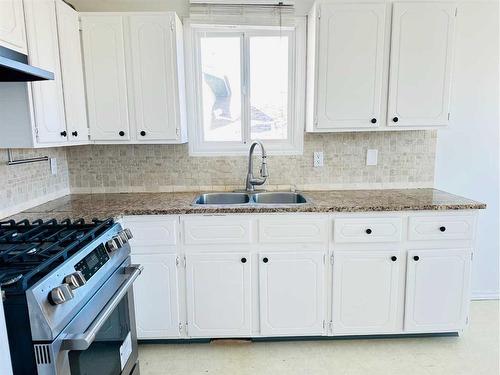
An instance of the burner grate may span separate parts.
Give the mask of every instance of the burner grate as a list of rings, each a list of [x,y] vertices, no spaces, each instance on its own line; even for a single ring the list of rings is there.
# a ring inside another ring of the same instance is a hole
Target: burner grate
[[[58,222],[54,219],[46,221],[38,220],[31,222],[24,220],[17,222],[12,220],[0,223],[0,286],[7,291],[24,291],[87,244],[113,225],[114,220],[110,218],[106,220],[94,220],[90,223],[86,223],[83,219],[72,221],[68,219]]]

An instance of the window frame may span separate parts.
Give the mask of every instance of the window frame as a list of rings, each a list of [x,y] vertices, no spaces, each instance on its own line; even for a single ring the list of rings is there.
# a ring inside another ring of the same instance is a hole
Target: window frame
[[[205,24],[185,19],[185,39],[186,73],[189,143],[189,155],[197,156],[247,155],[250,142],[251,124],[249,107],[251,98],[250,91],[250,82],[246,82],[250,77],[250,53],[250,37],[286,34],[289,39],[289,62],[287,130],[287,139],[283,140],[262,139],[269,154],[282,155],[299,155],[303,153],[303,146],[305,119],[305,59],[306,55],[305,44],[306,39],[305,30],[305,17],[296,17],[295,26],[264,26]],[[223,35],[235,35],[240,36],[241,87],[241,119],[242,141],[204,141],[201,60],[201,50],[200,46],[201,38],[206,35],[214,36]]]

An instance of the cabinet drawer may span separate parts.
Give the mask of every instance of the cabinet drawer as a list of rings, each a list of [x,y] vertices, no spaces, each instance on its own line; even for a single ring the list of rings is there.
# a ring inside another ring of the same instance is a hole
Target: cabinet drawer
[[[346,218],[342,219],[336,219],[334,223],[334,241],[340,243],[354,243],[377,242],[397,242],[401,240],[401,231],[402,226],[400,218]]]
[[[219,217],[215,216],[185,218],[183,222],[184,243],[190,245],[219,244],[229,243],[236,244],[251,243],[251,219],[242,217],[237,217],[223,216]]]
[[[472,239],[475,223],[475,216],[461,215],[463,216],[432,216],[410,217],[409,220],[409,240],[432,240],[455,239]]]
[[[271,217],[269,218],[264,218],[259,220],[258,230],[259,234],[259,241],[263,243],[311,243],[326,242],[327,238],[326,220],[309,218],[300,218],[300,219],[280,217]]]
[[[178,217],[174,216],[170,217],[152,216],[139,216],[137,217],[125,217],[123,220],[123,227],[131,230],[134,237],[130,242],[134,253],[136,253],[135,248],[139,248],[153,246],[176,245],[177,241],[177,229]]]

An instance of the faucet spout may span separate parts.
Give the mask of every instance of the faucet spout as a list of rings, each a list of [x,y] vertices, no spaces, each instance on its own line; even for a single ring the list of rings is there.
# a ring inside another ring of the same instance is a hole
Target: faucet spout
[[[251,144],[249,152],[248,169],[246,181],[246,191],[252,192],[255,191],[255,186],[263,185],[266,181],[269,175],[267,167],[267,155],[264,147],[261,141],[255,141]],[[253,154],[256,146],[260,146],[262,157],[261,161],[260,174],[260,178],[254,177],[253,172]]]

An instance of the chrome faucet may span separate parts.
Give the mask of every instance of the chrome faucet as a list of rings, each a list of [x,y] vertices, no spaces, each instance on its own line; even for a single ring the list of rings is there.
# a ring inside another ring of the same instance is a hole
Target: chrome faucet
[[[249,152],[248,171],[246,181],[246,191],[251,192],[255,191],[255,186],[263,185],[266,181],[269,175],[267,169],[267,163],[266,161],[267,157],[265,149],[263,145],[260,141],[255,141],[251,144]],[[262,157],[260,172],[260,178],[255,178],[253,174],[253,154],[254,150],[257,145],[259,145],[261,149]]]

